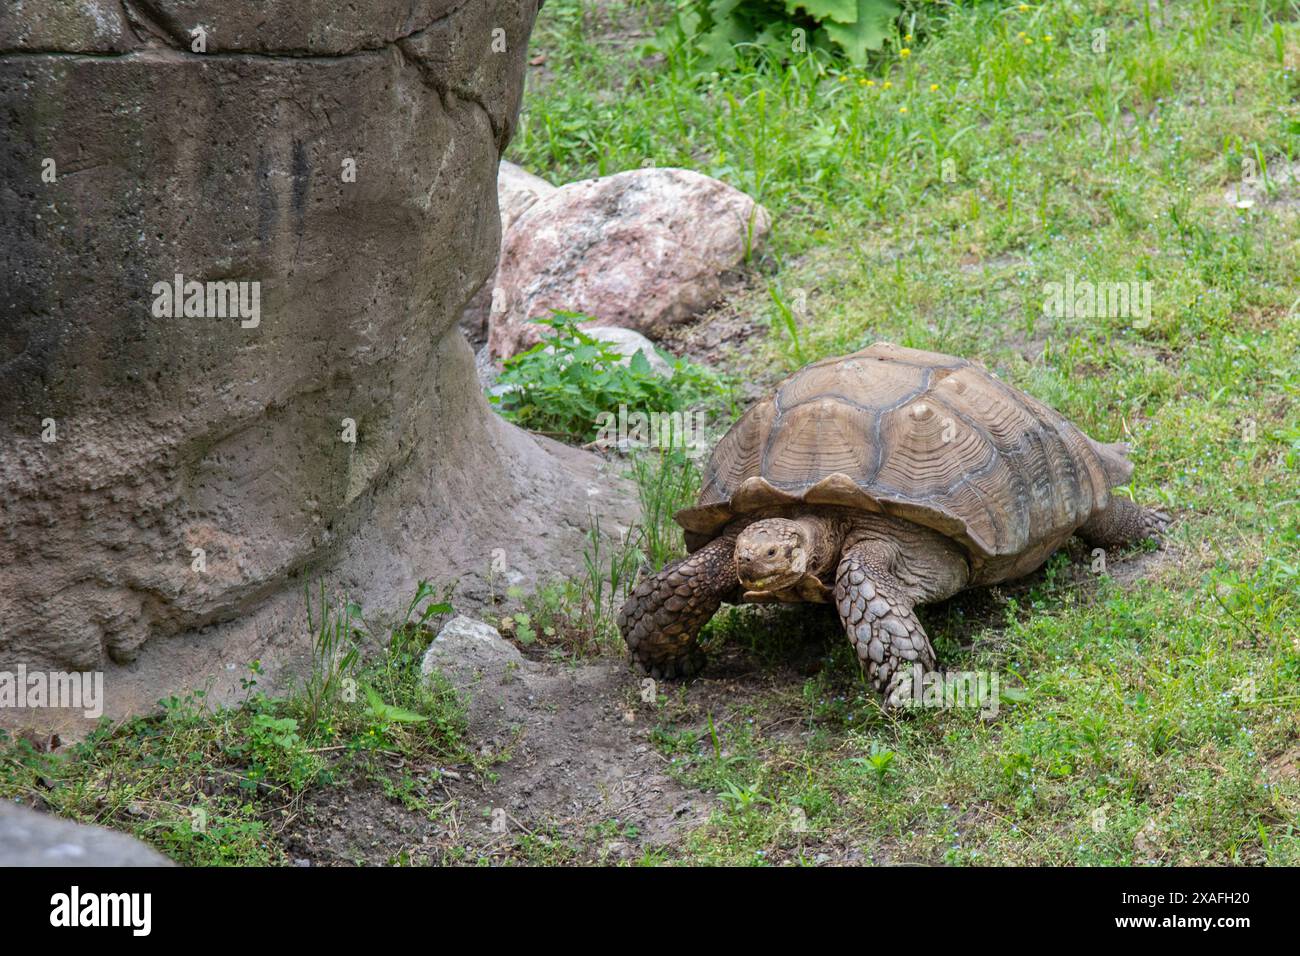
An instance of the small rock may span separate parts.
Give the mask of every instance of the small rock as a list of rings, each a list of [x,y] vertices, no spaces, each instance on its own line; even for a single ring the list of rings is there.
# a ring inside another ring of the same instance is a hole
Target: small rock
[[[491,740],[509,726],[522,721],[531,710],[536,697],[530,682],[541,666],[523,657],[518,648],[487,623],[461,614],[445,624],[424,654],[420,672],[427,678],[438,672],[468,701],[467,713],[471,734],[478,741]]]
[[[620,364],[628,366],[638,351],[642,352],[653,371],[664,377],[671,377],[673,373],[672,366],[660,355],[653,342],[635,330],[614,326],[587,326],[582,329],[585,333],[598,340],[613,345],[622,357]]]
[[[539,177],[528,172],[515,164],[502,160],[499,165],[497,184],[498,201],[501,219],[502,234],[505,235],[516,221],[538,200],[555,192],[557,187]]]
[[[444,625],[426,651],[421,663],[421,674],[427,677],[436,670],[451,676],[473,669],[481,672],[503,673],[507,665],[518,665],[523,659],[518,649],[502,637],[496,628],[482,621],[460,614]]]
[[[1227,204],[1243,210],[1257,206],[1280,207],[1294,210],[1300,207],[1300,161],[1289,163],[1279,161],[1269,166],[1266,180],[1264,172],[1257,170],[1247,179],[1233,182],[1222,197]],[[1273,192],[1268,191],[1271,183]]]

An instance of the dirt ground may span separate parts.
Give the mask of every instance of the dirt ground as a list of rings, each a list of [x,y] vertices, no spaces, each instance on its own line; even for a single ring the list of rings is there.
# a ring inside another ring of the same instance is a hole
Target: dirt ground
[[[290,826],[286,844],[298,865],[412,862],[444,863],[489,860],[608,862],[637,859],[647,850],[673,847],[705,820],[716,804],[714,796],[684,787],[669,775],[668,760],[651,744],[651,732],[664,716],[641,700],[643,677],[618,658],[583,664],[538,662],[529,686],[521,684],[519,701],[528,712],[516,733],[499,734],[482,743],[482,753],[502,758],[485,773],[461,768],[411,767],[394,757],[391,762],[393,779],[407,773],[418,778],[431,811],[414,811],[388,796],[377,780],[359,780],[317,791]],[[746,673],[745,661],[732,652],[716,662],[707,678],[662,691],[675,697],[668,709],[683,720],[755,698],[782,675]]]

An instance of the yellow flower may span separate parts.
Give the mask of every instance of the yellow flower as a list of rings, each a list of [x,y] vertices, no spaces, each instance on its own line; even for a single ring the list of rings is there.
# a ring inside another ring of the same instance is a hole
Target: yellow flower
[[[899,113],[901,114],[905,114],[908,112],[907,107],[904,106],[899,108]]]
[[[858,82],[860,86],[861,85],[870,85],[869,81],[863,78],[859,78]]]
[[[938,84],[931,84],[930,89],[931,93],[932,92],[938,91],[939,87]]]
[[[842,82],[847,82],[848,78],[846,75],[841,74],[838,78],[839,82],[844,83]]]
[[[876,85],[874,80],[867,80],[866,82],[866,86],[870,87],[874,87]]]
[[[1028,11],[1030,8],[1028,4],[1020,4],[1018,9],[1022,12]]]
[[[1032,45],[1033,41],[1032,38],[1025,38],[1024,43],[1027,45]]]
[[[1050,43],[1053,39],[1053,34],[1048,34],[1043,37],[1044,42]]]
[[[913,39],[913,35],[909,33],[909,34],[905,35],[904,40],[907,42],[911,42]]]
[[[899,52],[900,57],[906,58],[911,55],[911,50],[906,47],[902,47]]]
[[[888,89],[892,88],[892,82],[888,81],[883,82],[883,88]]]
[[[1021,31],[1016,35],[1020,38],[1024,38],[1027,34],[1023,31]]]

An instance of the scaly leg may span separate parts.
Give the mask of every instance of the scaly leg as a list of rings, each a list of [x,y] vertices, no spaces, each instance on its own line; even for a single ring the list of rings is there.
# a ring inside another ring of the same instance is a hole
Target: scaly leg
[[[1125,498],[1112,496],[1106,508],[1094,514],[1076,533],[1089,544],[1102,547],[1113,547],[1141,541],[1148,538],[1159,539],[1170,521],[1169,516],[1162,512],[1140,506]]]
[[[865,541],[845,550],[838,567],[835,594],[839,616],[867,676],[888,706],[896,686],[910,671],[913,663],[919,663],[924,671],[932,671],[937,663],[933,647],[914,613],[911,600],[905,596],[903,587],[890,571],[892,561],[889,549],[878,542]]]
[[[697,635],[725,598],[733,595],[738,586],[733,558],[735,535],[729,534],[715,539],[695,553],[668,565],[657,574],[643,579],[637,586],[619,613],[618,624],[632,657],[655,679],[691,675],[703,667],[704,657],[697,645]]]

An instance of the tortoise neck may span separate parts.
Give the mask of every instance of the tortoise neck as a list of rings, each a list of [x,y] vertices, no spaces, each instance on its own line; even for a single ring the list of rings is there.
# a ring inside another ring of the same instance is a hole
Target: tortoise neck
[[[807,573],[820,578],[834,571],[838,563],[840,550],[850,523],[840,515],[820,511],[811,511],[788,517],[790,521],[800,526],[809,541]]]

